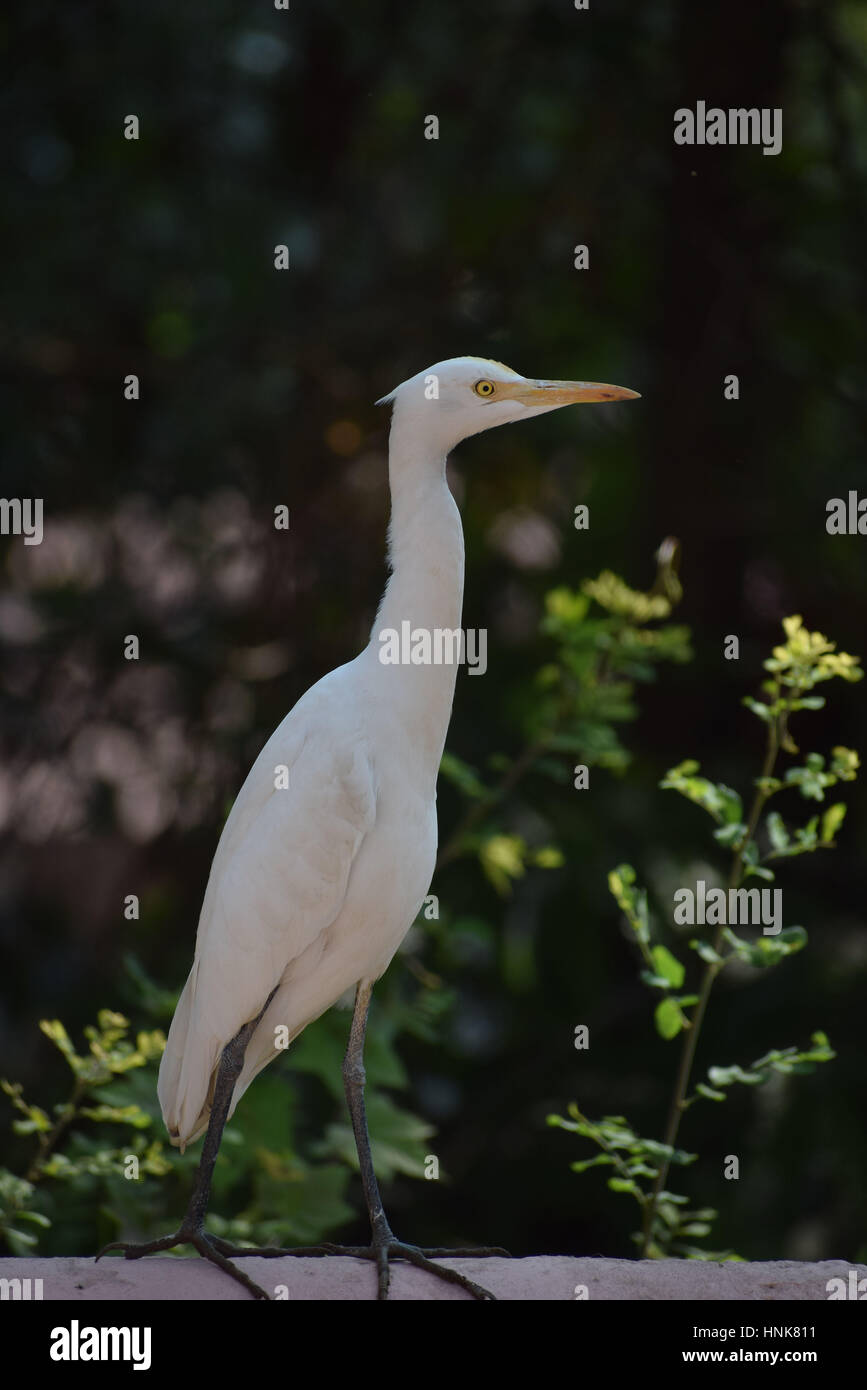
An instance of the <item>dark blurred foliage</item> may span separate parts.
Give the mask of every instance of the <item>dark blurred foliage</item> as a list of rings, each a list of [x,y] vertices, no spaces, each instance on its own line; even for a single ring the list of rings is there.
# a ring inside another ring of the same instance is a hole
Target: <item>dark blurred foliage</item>
[[[527,873],[503,901],[469,859],[449,863],[432,885],[449,915],[492,923],[491,934],[412,946],[458,993],[440,1041],[402,1040],[414,1111],[433,1123],[448,1185],[397,1178],[386,1194],[398,1234],[418,1241],[495,1240],[515,1250],[629,1254],[630,1213],[567,1168],[575,1143],[543,1122],[574,1095],[591,1114],[626,1112],[643,1133],[660,1133],[675,1057],[658,1036],[605,877],[624,858],[662,898],[700,874],[707,849],[699,816],[656,785],[668,766],[694,755],[709,775],[746,789],[762,755],[755,721],[740,706],[788,612],[861,655],[867,638],[864,538],[826,535],[827,498],[867,489],[863,239],[867,212],[867,8],[840,0],[650,0],[575,9],[564,0],[453,5],[228,3],[58,6],[33,0],[3,21],[2,139],[8,164],[3,221],[3,497],[43,496],[47,531],[40,547],[4,539],[0,622],[3,713],[0,1062],[42,1100],[66,1083],[36,1020],[60,1015],[74,1034],[104,1006],[124,1008],[122,958],[132,950],[162,987],[179,987],[189,967],[200,900],[224,813],[266,736],[311,682],[364,644],[384,580],[387,418],[371,402],[424,365],[462,352],[493,356],[529,374],[611,380],[641,391],[639,404],[558,414],[479,437],[460,449],[451,470],[469,549],[465,625],[490,629],[488,677],[459,680],[449,747],[475,767],[519,749],[530,671],[548,658],[538,627],[545,590],[610,568],[644,588],[662,536],[678,535],[694,663],[664,670],[625,737],[636,758],[624,776],[595,770],[589,794],[530,776],[509,805],[507,829],[541,831],[567,853],[563,870]],[[693,1112],[681,1138],[704,1157],[690,1172],[693,1195],[725,1211],[716,1237],[751,1258],[854,1256],[865,1237],[863,997],[867,968],[863,897],[864,790],[856,784],[838,852],[799,859],[786,878],[787,917],[811,930],[811,946],[770,976],[719,988],[698,1063],[746,1061],[825,1027],[840,1057],[817,1074]],[[696,103],[783,108],[783,151],[673,145],[673,109]],[[867,747],[864,692],[853,686],[812,719],[813,746]],[[461,810],[448,783],[439,797],[443,841]],[[722,1155],[742,1154],[742,1181],[722,1181]],[[591,1053],[573,1051],[575,1023],[591,1026]],[[741,661],[722,660],[725,634],[741,635]],[[590,532],[571,528],[576,503],[590,504]],[[123,400],[125,374],[141,376],[141,401]],[[123,920],[126,894],[141,896],[141,922]],[[140,635],[141,660],[122,660],[127,633]],[[590,271],[573,270],[575,244],[590,246]],[[138,143],[121,138],[127,113],[142,121]],[[273,270],[275,244],[289,245],[291,270]],[[289,534],[271,526],[277,504],[290,506]],[[738,403],[723,400],[726,373],[741,380]],[[317,1099],[295,1075],[293,1107]],[[439,116],[440,140],[424,140],[424,116]]]

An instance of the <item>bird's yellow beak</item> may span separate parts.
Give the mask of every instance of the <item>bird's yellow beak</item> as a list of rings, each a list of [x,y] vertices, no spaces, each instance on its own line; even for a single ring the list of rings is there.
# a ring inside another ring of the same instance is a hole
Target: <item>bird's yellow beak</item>
[[[535,380],[516,383],[505,388],[499,385],[498,394],[501,399],[504,394],[528,406],[547,406],[551,407],[576,403],[593,403],[637,399],[641,394],[632,390],[614,385],[594,382],[552,381]]]

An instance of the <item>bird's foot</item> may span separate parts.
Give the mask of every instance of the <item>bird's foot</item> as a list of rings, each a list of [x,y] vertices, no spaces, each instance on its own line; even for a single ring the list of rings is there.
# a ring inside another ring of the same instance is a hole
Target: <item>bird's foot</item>
[[[433,1262],[438,1259],[457,1257],[493,1257],[510,1258],[509,1251],[498,1247],[462,1248],[423,1248],[398,1240],[387,1226],[383,1228],[375,1228],[371,1245],[358,1247],[330,1246],[329,1253],[342,1254],[375,1262],[378,1276],[378,1300],[387,1300],[390,1281],[390,1261],[396,1259],[405,1260],[443,1280],[463,1288],[474,1298],[484,1301],[496,1301],[495,1295],[453,1268]]]
[[[254,1298],[268,1301],[270,1296],[226,1257],[228,1246],[218,1238],[206,1235],[202,1227],[190,1227],[182,1226],[176,1233],[145,1243],[112,1242],[103,1247],[97,1255],[96,1261],[113,1249],[122,1251],[127,1260],[137,1259],[150,1254],[172,1249],[183,1244],[191,1244],[199,1254],[222,1269],[251,1293]],[[259,1252],[238,1251],[245,1254]]]

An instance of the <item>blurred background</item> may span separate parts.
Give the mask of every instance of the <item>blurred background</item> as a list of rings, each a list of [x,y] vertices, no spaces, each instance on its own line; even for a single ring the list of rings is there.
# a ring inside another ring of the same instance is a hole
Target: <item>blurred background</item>
[[[575,1098],[589,1115],[626,1114],[642,1133],[661,1137],[678,1047],[661,1039],[606,874],[627,859],[650,889],[664,940],[673,888],[726,868],[700,812],[657,785],[667,769],[687,756],[746,796],[762,762],[762,728],[743,706],[789,613],[860,656],[867,645],[866,537],[826,534],[827,499],[867,490],[864,230],[867,225],[867,8],[843,0],[615,1],[581,13],[564,0],[443,5],[200,3],[61,7],[34,0],[3,22],[2,140],[8,169],[3,213],[3,496],[44,498],[43,544],[1,537],[0,1072],[47,1109],[67,1095],[70,1080],[38,1021],[59,1016],[76,1042],[101,1007],[122,1010],[136,1029],[165,1028],[190,965],[200,901],[225,812],[265,739],[306,687],[365,644],[385,578],[387,412],[371,403],[424,365],[460,353],[494,357],[529,375],[608,380],[641,391],[640,403],[559,414],[469,441],[449,467],[468,541],[464,625],[489,629],[487,676],[460,679],[447,749],[487,780],[526,747],[535,673],[552,655],[540,623],[547,591],[611,569],[636,588],[650,588],[662,537],[680,538],[684,595],[676,619],[692,628],[693,661],[661,668],[620,735],[632,758],[624,769],[593,767],[589,792],[531,769],[499,807],[494,830],[561,849],[561,867],[529,867],[500,891],[473,852],[455,854],[434,879],[441,918],[415,927],[382,986],[374,1021],[385,1061],[373,1077],[396,1131],[385,1205],[404,1240],[497,1242],[516,1252],[631,1254],[635,1214],[596,1174],[568,1171],[593,1149],[544,1123]],[[698,1074],[827,1032],[839,1057],[817,1071],[690,1110],[680,1139],[702,1158],[679,1179],[690,1196],[722,1211],[713,1240],[749,1258],[865,1258],[865,792],[853,783],[839,848],[785,866],[785,918],[810,932],[810,946],[772,972],[738,972],[717,987],[699,1049]],[[215,1194],[222,1216],[280,1217],[322,1164],[334,1180],[310,1229],[364,1238],[335,1075],[349,1014],[337,1010],[256,1082],[237,1114],[256,1134],[247,1168]],[[79,1193],[45,1177],[39,1251],[84,1254],[117,1229],[164,1230],[181,1212],[192,1156],[119,1216],[122,1180],[90,1174]],[[783,149],[675,146],[673,112],[696,104],[783,108]],[[804,748],[867,747],[864,687],[833,682],[825,711],[801,716]],[[23,1175],[34,1148],[0,1095],[0,1162]],[[440,837],[447,844],[466,811],[459,787],[441,778]],[[254,1171],[255,1146],[279,1157],[264,1195]],[[417,1176],[424,1153],[440,1157],[442,1182]],[[741,1155],[741,1181],[723,1181],[722,1157]],[[152,1068],[136,1101],[155,1117]],[[725,635],[740,636],[740,661],[723,660]],[[591,1027],[590,1052],[574,1050],[576,1024]],[[589,531],[571,525],[578,503],[590,506]],[[123,659],[126,635],[140,637],[140,660]],[[740,400],[723,399],[726,375],[739,376]],[[126,115],[139,116],[140,139],[122,138]],[[288,246],[290,270],[274,270],[275,245]],[[140,377],[140,400],[124,399],[126,375]],[[589,270],[573,268],[577,244],[589,247]],[[289,531],[272,526],[279,504],[290,508]],[[140,899],[139,920],[123,916],[128,894]],[[99,1145],[81,1124],[80,1153]]]

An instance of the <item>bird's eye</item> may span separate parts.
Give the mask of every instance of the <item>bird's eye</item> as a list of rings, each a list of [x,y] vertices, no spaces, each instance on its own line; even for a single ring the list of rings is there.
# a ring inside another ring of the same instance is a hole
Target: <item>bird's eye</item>
[[[489,397],[494,394],[495,388],[493,383],[488,380],[481,380],[476,382],[473,388],[476,394],[483,397]]]

